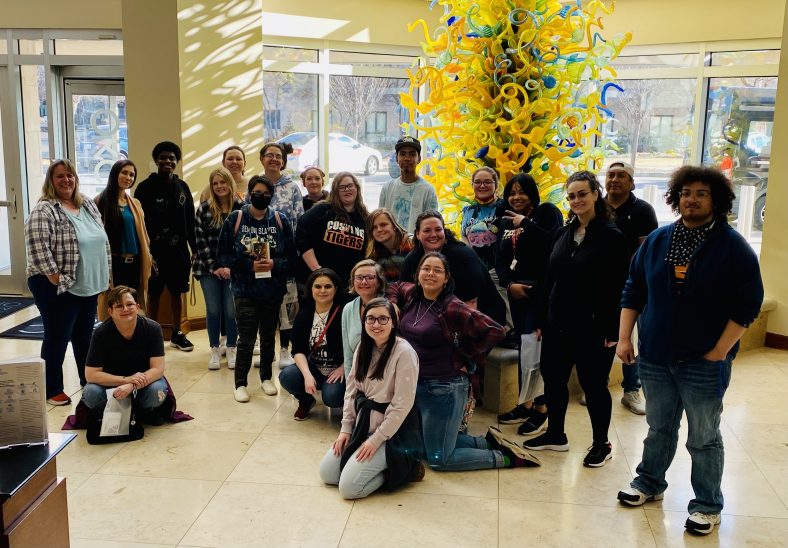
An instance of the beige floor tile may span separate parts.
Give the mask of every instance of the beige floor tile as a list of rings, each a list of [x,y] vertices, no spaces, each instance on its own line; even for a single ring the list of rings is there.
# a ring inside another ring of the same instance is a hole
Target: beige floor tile
[[[786,546],[786,538],[788,538],[788,520],[739,516],[723,515],[720,525],[709,535],[696,535],[688,533],[684,527],[688,514],[684,512],[671,512],[647,507],[645,512],[659,548],[686,547],[710,547],[708,546],[775,548]]]
[[[332,412],[327,408],[318,403],[312,410],[307,421],[297,421],[293,420],[293,414],[297,408],[297,403],[294,398],[287,396],[277,411],[264,428],[263,435],[274,435],[304,437],[310,439],[335,440],[340,430],[341,416],[336,412]]]
[[[726,462],[723,475],[722,490],[725,500],[723,514],[755,517],[788,518],[788,510],[775,490],[761,471],[751,464]],[[664,500],[655,504],[666,511],[686,511],[688,502],[695,496],[690,483],[691,469],[691,462],[682,460],[673,462],[666,475],[668,487],[664,494]]]
[[[735,394],[725,394],[723,419],[728,425],[735,426],[740,430],[745,428],[745,425],[772,424],[781,424],[788,425],[788,394],[769,390],[757,389],[742,391]]]
[[[427,468],[423,482],[409,484],[408,491],[415,493],[426,493],[440,495],[447,495],[490,498],[497,499],[499,488],[499,474],[509,474],[511,470],[480,470],[464,472],[439,472]]]
[[[320,547],[337,546],[353,503],[342,500],[335,488],[299,486],[274,486],[258,484],[226,482],[181,540],[181,544],[198,547],[214,547],[229,548],[233,547],[290,546],[311,546]]]
[[[179,430],[179,424],[148,428],[143,439],[128,444],[97,471],[98,474],[169,478],[213,480],[225,480],[235,467],[252,444],[257,435],[253,433],[237,432],[218,432],[195,430]]]
[[[517,548],[533,545],[542,547],[579,548],[614,546],[652,547],[656,545],[644,513],[641,509],[631,509],[619,507],[603,508],[572,504],[562,504],[502,499],[500,500],[499,525],[500,535],[499,546]]]
[[[312,439],[295,436],[287,437],[264,434],[258,437],[227,479],[228,481],[282,485],[300,485],[323,486],[319,473],[319,465],[326,451],[335,438],[319,437]]]
[[[235,401],[231,392],[221,394],[190,391],[183,396],[178,398],[178,407],[193,416],[194,420],[177,424],[180,430],[197,430],[260,433],[269,421],[277,411],[276,401],[264,399],[260,397],[242,405]]]
[[[70,497],[85,481],[87,481],[93,474],[85,473],[73,472],[63,473],[58,470],[58,474],[62,477],[66,477],[67,481],[66,480],[67,492]]]
[[[578,453],[566,452],[541,451],[535,453],[542,461],[542,467],[510,470],[500,470],[499,475],[499,498],[508,499],[600,506],[617,506],[616,493],[632,481],[627,460],[616,456],[600,468],[587,468],[582,465],[582,458]]]
[[[766,465],[762,464],[758,466],[766,479],[782,501],[783,505],[788,506],[788,463],[781,465]]]
[[[788,424],[759,424],[755,427],[748,424],[734,424],[731,427],[739,441],[746,450],[754,462],[759,465],[763,464],[782,465],[788,462]]]
[[[71,537],[75,539],[89,539],[126,542],[177,544],[220,487],[222,482],[145,477],[113,476],[96,474],[86,481],[69,500],[69,516]]]
[[[58,474],[67,476],[72,472],[88,474],[93,474],[104,464],[125,447],[123,443],[100,445],[88,445],[84,430],[73,431],[78,435],[57,457]]]
[[[496,546],[498,534],[498,500],[484,498],[412,493],[408,487],[393,494],[385,493],[376,493],[364,500],[354,504],[340,543],[341,547],[367,547],[438,546],[465,547]]]
[[[71,538],[70,548],[175,548],[176,545],[172,544],[155,544],[131,542],[116,542],[105,540],[75,539]]]

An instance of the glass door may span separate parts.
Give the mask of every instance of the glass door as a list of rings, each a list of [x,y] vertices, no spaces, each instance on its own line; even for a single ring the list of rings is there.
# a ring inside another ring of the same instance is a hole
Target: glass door
[[[68,156],[76,163],[82,193],[93,198],[105,188],[110,169],[117,160],[128,158],[128,132],[126,120],[126,105],[123,82],[115,80],[90,80],[64,79]]]
[[[25,271],[26,262],[24,240],[24,199],[20,169],[20,159],[18,141],[15,137],[18,133],[12,93],[7,93],[10,85],[7,67],[0,66],[0,104],[0,127],[2,135],[0,139],[0,294],[13,295],[21,295],[27,293]]]

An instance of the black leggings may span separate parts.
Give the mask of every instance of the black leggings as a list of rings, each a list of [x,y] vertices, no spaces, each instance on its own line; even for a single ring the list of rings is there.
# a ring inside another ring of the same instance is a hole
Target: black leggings
[[[615,353],[615,347],[605,348],[602,340],[574,337],[559,333],[550,332],[544,335],[543,339],[541,359],[541,370],[544,381],[548,410],[548,434],[563,434],[565,430],[565,419],[569,396],[568,385],[572,367],[576,366],[578,379],[586,397],[587,408],[591,421],[593,432],[593,441],[595,445],[607,442],[612,409],[612,401],[608,386],[608,379]]]

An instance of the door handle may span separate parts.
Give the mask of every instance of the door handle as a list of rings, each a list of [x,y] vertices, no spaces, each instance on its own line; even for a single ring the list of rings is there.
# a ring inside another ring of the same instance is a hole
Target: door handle
[[[15,218],[18,212],[17,207],[17,202],[16,193],[12,193],[12,200],[4,201],[0,201],[0,207],[4,207],[13,208],[13,215]]]

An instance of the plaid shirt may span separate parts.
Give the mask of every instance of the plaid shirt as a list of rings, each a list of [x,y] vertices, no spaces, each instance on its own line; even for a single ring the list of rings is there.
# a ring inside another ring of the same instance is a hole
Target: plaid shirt
[[[439,304],[438,316],[444,338],[453,346],[452,361],[457,372],[466,369],[468,373],[473,373],[476,366],[482,366],[487,355],[493,347],[505,337],[505,329],[492,319],[476,309],[470,307],[453,295],[445,296]],[[416,301],[418,295],[415,284],[406,282],[396,282],[389,285],[384,293],[387,299],[399,307],[401,318]]]
[[[197,257],[194,262],[192,268],[194,277],[199,279],[202,276],[211,275],[218,266],[217,264],[219,238],[223,223],[227,215],[223,216],[222,222],[218,227],[212,226],[213,217],[207,200],[200,203],[195,214],[195,232],[197,248]],[[243,205],[243,201],[235,197],[232,207],[232,211],[239,210]]]
[[[60,277],[57,289],[57,294],[62,294],[76,283],[76,271],[79,260],[79,246],[75,230],[63,209],[59,201],[50,201],[41,199],[30,213],[25,226],[25,236],[27,267],[26,272],[27,277],[39,274],[48,275],[59,273]],[[82,194],[82,210],[93,217],[103,227],[100,213],[95,202]],[[111,252],[108,240],[105,247],[110,274],[112,272],[111,263]]]

